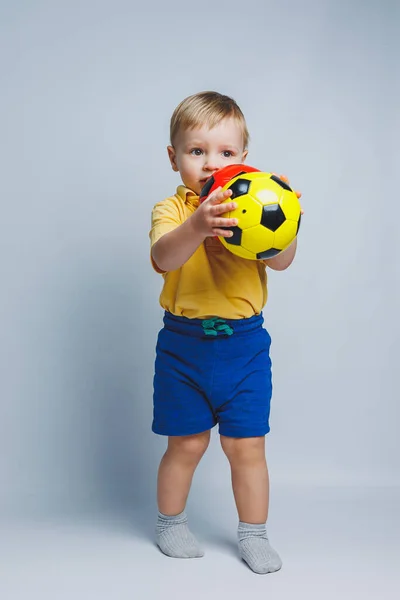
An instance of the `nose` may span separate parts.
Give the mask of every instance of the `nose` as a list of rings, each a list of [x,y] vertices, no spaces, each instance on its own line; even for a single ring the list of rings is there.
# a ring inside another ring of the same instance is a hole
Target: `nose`
[[[219,169],[218,163],[216,157],[211,156],[207,156],[204,165],[204,170],[213,172]]]

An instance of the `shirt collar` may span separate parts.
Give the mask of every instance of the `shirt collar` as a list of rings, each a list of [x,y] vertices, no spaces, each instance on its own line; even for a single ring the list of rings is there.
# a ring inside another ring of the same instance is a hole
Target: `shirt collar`
[[[177,195],[187,204],[189,204],[195,207],[199,207],[199,197],[195,192],[183,185],[179,185],[177,189]]]

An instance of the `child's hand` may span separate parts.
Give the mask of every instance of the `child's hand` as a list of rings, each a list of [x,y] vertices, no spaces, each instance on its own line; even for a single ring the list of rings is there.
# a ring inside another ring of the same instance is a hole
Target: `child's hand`
[[[237,208],[237,204],[234,202],[220,204],[232,194],[231,190],[222,191],[221,186],[211,193],[209,197],[203,202],[191,217],[196,232],[201,234],[205,237],[214,236],[231,237],[233,234],[231,230],[224,228],[235,227],[238,223],[238,219],[226,218],[219,216]]]
[[[284,175],[277,175],[275,172],[274,175],[275,175],[284,181],[289,185],[289,179]],[[301,192],[295,190],[295,194],[299,200],[302,195]],[[304,214],[304,210],[302,208],[301,210],[301,214]]]

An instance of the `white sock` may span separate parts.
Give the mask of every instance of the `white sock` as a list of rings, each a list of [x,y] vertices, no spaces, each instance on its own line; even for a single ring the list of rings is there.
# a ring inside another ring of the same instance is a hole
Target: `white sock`
[[[166,516],[159,512],[156,528],[156,533],[157,543],[162,552],[170,557],[179,558],[195,558],[204,556],[204,552],[194,536],[188,528],[188,521],[185,512],[179,514],[174,516]]]
[[[261,574],[270,573],[279,570],[282,566],[282,562],[278,554],[270,545],[267,535],[265,524],[250,524],[240,521],[238,529],[239,551],[241,557],[255,573]]]

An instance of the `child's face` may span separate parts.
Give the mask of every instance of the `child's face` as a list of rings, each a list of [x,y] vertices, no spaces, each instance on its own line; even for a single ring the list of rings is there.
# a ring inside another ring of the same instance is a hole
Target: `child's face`
[[[241,128],[238,122],[232,118],[224,118],[212,129],[206,126],[194,129],[179,131],[174,146],[168,146],[168,152],[172,167],[175,171],[179,172],[185,186],[199,194],[206,180],[217,170],[229,164],[243,163],[248,152],[243,148],[243,136]]]

